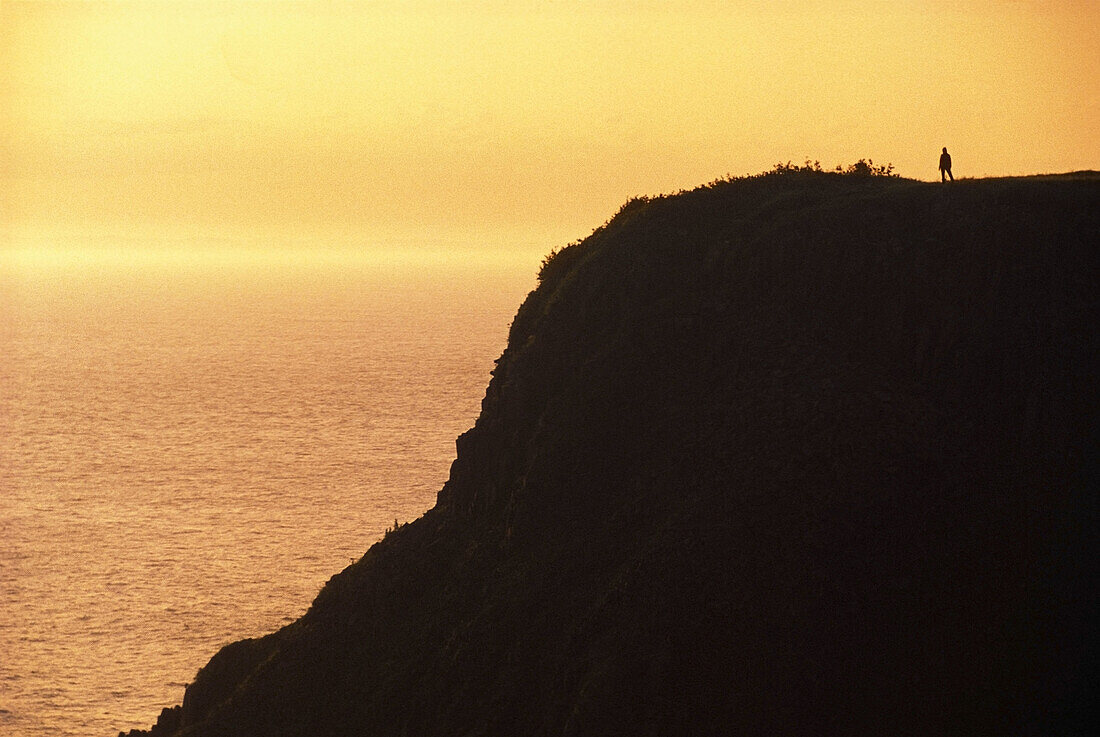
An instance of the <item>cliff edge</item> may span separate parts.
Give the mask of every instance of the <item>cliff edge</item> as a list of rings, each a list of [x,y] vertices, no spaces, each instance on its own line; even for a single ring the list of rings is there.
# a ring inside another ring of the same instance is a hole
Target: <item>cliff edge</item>
[[[149,737],[313,737],[326,735],[1071,734],[1089,730],[1096,674],[1098,427],[1097,299],[1100,174],[935,183],[812,172],[781,173],[717,183],[675,196],[633,200],[592,236],[547,257],[538,286],[519,309],[474,427],[459,438],[451,474],[432,511],[390,533],[324,587],[306,616],[276,633],[227,646],[199,672],[180,706],[164,710]]]

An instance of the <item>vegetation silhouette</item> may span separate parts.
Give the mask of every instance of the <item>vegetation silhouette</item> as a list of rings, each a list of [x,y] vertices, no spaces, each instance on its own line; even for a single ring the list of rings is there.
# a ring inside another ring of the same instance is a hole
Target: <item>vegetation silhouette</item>
[[[847,166],[837,165],[832,173],[854,176],[868,176],[895,177],[892,164],[875,165],[872,159],[860,159],[856,162]],[[780,174],[818,174],[825,173],[821,166],[819,161],[806,160],[803,165],[792,165],[790,161],[783,163],[777,163],[772,169],[757,176],[768,176]]]
[[[807,160],[801,165],[793,164],[789,161],[776,163],[771,170],[745,176],[728,175],[704,185],[705,190],[723,186],[733,182],[756,179],[764,177],[792,176],[839,175],[862,177],[898,177],[892,164],[875,165],[872,159],[861,159],[847,166],[838,165],[831,171],[824,170],[818,160]],[[554,247],[542,260],[538,273],[538,282],[553,277],[554,272],[569,267],[568,259],[558,260],[558,256],[568,249],[583,242],[579,239],[560,249]],[[630,198],[603,227],[609,225],[613,220],[624,217],[654,200],[680,196],[686,194],[687,190],[680,190],[671,195],[652,197],[643,195]]]
[[[722,180],[679,195],[632,199],[592,235],[546,257],[537,286],[516,314],[474,428],[457,438],[457,457],[435,507],[415,522],[395,526],[363,558],[330,580],[305,616],[275,634],[226,646],[197,674],[181,705],[164,711],[148,735],[181,737],[346,735],[1085,734],[1091,726],[1097,510],[1098,309],[1100,174],[960,181],[949,198],[938,185],[885,176],[869,162],[847,174],[787,164],[761,175]]]

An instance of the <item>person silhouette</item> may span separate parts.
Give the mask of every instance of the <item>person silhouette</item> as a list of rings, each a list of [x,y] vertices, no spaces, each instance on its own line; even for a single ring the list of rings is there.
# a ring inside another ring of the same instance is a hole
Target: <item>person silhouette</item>
[[[950,155],[945,147],[943,147],[939,162],[939,167],[941,174],[941,182],[947,181],[948,176],[953,182],[953,176],[951,170],[952,164]]]

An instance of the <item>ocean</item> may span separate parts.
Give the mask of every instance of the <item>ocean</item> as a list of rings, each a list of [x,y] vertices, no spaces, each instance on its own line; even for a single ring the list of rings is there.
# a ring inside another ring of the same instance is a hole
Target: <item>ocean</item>
[[[394,522],[412,521],[433,505],[454,457],[454,438],[472,425],[516,308],[534,284],[538,257],[472,251],[118,250],[108,251],[0,252],[0,736],[106,735],[153,724],[162,707],[177,704],[197,670],[225,643],[266,634],[302,615],[326,580],[363,554]]]

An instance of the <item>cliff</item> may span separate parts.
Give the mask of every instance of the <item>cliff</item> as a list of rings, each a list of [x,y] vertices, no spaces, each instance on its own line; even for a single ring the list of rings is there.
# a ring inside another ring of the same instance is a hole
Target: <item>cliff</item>
[[[457,440],[457,459],[432,511],[389,534],[326,585],[305,617],[274,634],[228,646],[199,672],[180,706],[164,711],[151,737],[375,735],[1082,734],[1090,725],[1096,666],[1097,306],[1100,177],[1094,173],[934,185],[893,178],[790,172],[721,182],[675,196],[633,200],[587,239],[551,255],[516,317],[475,426]]]

